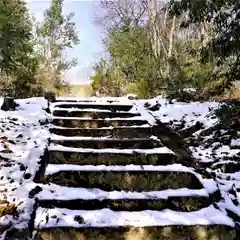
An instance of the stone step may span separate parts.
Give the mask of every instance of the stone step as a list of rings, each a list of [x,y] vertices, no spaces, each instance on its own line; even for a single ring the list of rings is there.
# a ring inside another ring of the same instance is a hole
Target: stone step
[[[93,138],[92,139],[76,140],[70,139],[72,140],[51,140],[52,143],[68,147],[79,148],[100,149],[110,148],[119,149],[150,149],[160,147],[162,146],[160,142],[160,141],[152,139],[115,139],[111,138],[107,139]]]
[[[48,151],[48,162],[51,164],[67,164],[88,165],[86,164],[93,165],[102,165],[100,164],[109,165],[125,165],[129,164],[148,165],[166,165],[174,163],[177,160],[175,155],[171,153],[152,154],[140,153],[127,154],[121,153],[98,153],[90,152],[86,153],[66,151]]]
[[[137,113],[125,112],[114,112],[88,111],[73,111],[70,109],[66,110],[54,110],[53,112],[53,116],[68,117],[81,117],[97,119],[114,118],[127,118],[139,116],[141,115]]]
[[[66,136],[74,136],[93,137],[105,137],[109,136],[113,138],[147,138],[151,136],[152,135],[152,131],[151,127],[115,127],[113,128],[62,128],[52,128],[51,127],[50,132],[57,135]]]
[[[44,176],[44,183],[53,183],[62,186],[72,187],[91,188],[97,188],[101,189],[105,191],[122,191],[120,190],[129,191],[158,191],[168,189],[175,189],[184,188],[195,189],[199,189],[203,188],[202,184],[196,176],[190,172],[168,171],[109,171],[111,170],[105,171],[66,171],[62,170],[62,171],[53,172]]]
[[[67,99],[68,98],[61,99],[57,98],[55,103],[69,103],[67,104],[72,103],[98,103],[100,102],[96,100],[99,100],[99,98],[97,99],[90,99],[92,98],[88,99],[84,98],[80,99],[75,99],[71,98]],[[115,99],[101,99],[101,102],[112,103],[119,103],[119,100]]]
[[[220,171],[224,173],[232,173],[239,172],[240,170],[240,163],[236,161],[232,161],[228,160],[224,161],[225,160],[221,161],[222,162],[212,164],[211,169]]]
[[[215,239],[224,240],[233,240],[238,239],[239,234],[235,228],[233,221],[228,217],[226,213],[211,205],[198,211],[190,212],[179,212],[168,209],[161,211],[153,211],[149,210],[145,211],[135,212],[122,211],[118,212],[107,209],[96,210],[92,211],[63,209],[59,208],[49,209],[39,207],[36,212],[35,227],[38,231],[38,240],[59,239],[89,239],[93,240],[97,239],[130,240],[141,240],[145,239],[152,240],[176,240],[184,240],[188,239],[205,240]]]
[[[94,103],[97,101],[93,99],[59,99],[57,98],[55,102],[56,103],[80,103],[78,102],[87,103]]]
[[[60,104],[54,105],[55,107],[62,108],[70,108],[87,109],[96,109],[109,110],[114,112],[117,111],[128,111],[132,109],[133,105],[125,104],[127,105],[122,105],[114,103],[106,103],[108,104],[100,103],[102,104],[96,103],[67,103],[69,104],[64,103]]]
[[[170,209],[176,211],[182,211],[187,212],[192,211],[196,211],[209,206],[214,202],[220,201],[221,196],[219,190],[209,196],[171,196],[165,199],[164,198],[158,199],[159,198],[139,199],[81,199],[79,196],[79,199],[70,199],[66,200],[52,199],[40,199],[38,202],[40,207],[47,208],[61,208],[81,210],[98,210],[107,208],[116,211],[133,211],[154,210],[161,211],[159,210]]]
[[[197,225],[193,226],[181,225],[176,225],[149,227],[118,227],[112,228],[108,227],[96,228],[91,227],[79,228],[52,228],[40,230],[37,234],[35,240],[57,240],[61,239],[68,240],[122,240],[191,240],[232,240],[236,239],[236,231],[234,228],[224,225]]]
[[[116,120],[112,120],[94,119],[90,119],[72,118],[55,118],[52,120],[52,124],[56,126],[66,127],[71,128],[99,128],[108,127],[127,126],[134,126],[134,125],[138,126],[146,124],[148,124],[148,121],[144,120],[126,120],[122,119]]]

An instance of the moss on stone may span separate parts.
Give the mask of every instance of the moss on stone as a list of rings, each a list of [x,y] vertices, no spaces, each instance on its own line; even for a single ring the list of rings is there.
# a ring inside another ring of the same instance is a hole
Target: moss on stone
[[[148,122],[144,120],[113,120],[93,119],[89,120],[83,119],[53,119],[52,122],[53,125],[71,128],[96,128],[111,127],[124,126],[141,125],[148,124]]]
[[[150,139],[105,139],[101,140],[97,139],[90,139],[86,140],[54,140],[51,142],[64,146],[78,148],[82,148],[103,149],[108,148],[125,149],[150,149],[160,147],[162,146],[160,142],[161,141]]]
[[[155,191],[167,189],[189,188],[190,189],[200,189],[203,187],[195,175],[187,172],[173,172],[137,171],[122,172],[106,171],[97,172],[85,171],[80,172],[78,171],[62,171],[45,177],[45,181],[54,183],[59,185],[71,187],[98,188],[108,191],[120,190],[133,191]]]
[[[92,165],[102,165],[100,164],[109,165],[125,165],[129,164],[142,165],[166,165],[171,164],[175,162],[176,158],[174,154],[146,154],[140,153],[128,154],[106,153],[85,153],[71,152],[53,151],[49,151],[49,163],[54,164],[74,164],[83,165],[87,164]]]
[[[158,211],[166,209],[170,209],[176,211],[184,211],[182,212],[196,211],[209,206],[212,202],[213,197],[209,198],[208,196],[179,196],[177,197],[170,197],[166,199],[101,199],[103,200],[97,199],[93,199],[85,200],[81,199],[65,200],[39,200],[39,206],[46,208],[53,208],[55,207],[60,208],[86,210],[94,210],[108,208],[114,211],[133,211],[154,210],[158,210]],[[217,199],[214,197],[216,201],[220,201],[220,197]]]
[[[94,228],[72,229],[66,229],[62,228],[41,230],[37,235],[36,240],[102,240],[232,240],[236,239],[236,231],[229,227],[222,225],[200,226],[202,225],[192,226],[180,226],[175,226],[151,227],[139,227],[117,228]]]
[[[92,119],[101,118],[101,119],[108,118],[128,118],[138,116],[140,116],[140,114],[127,112],[104,112],[96,111],[98,112],[90,111],[70,111],[70,112],[66,110],[56,110],[53,112],[53,116],[72,117],[77,117],[94,118]]]

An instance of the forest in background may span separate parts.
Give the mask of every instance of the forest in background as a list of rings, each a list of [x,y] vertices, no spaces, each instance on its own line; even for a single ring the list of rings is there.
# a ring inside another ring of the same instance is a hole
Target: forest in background
[[[240,60],[240,4],[233,0],[216,1],[198,0],[174,0],[168,1],[146,0],[118,0],[114,1],[102,0],[96,12],[96,21],[105,31],[104,45],[106,54],[94,67],[95,73],[92,85],[94,90],[100,94],[107,95],[120,96],[130,92],[135,93],[140,97],[147,98],[162,94],[170,98],[176,98],[182,100],[205,100],[228,93],[229,97],[233,97],[234,92],[238,91],[232,86],[239,80]]]
[[[205,100],[228,94],[231,98],[236,91],[233,87],[234,83],[239,81],[240,67],[240,4],[233,0],[218,1],[194,0],[174,0],[168,1],[146,0],[101,0],[96,11],[95,23],[105,31],[103,42],[105,50],[105,55],[94,67],[94,74],[92,78],[92,87],[96,95],[103,95],[120,96],[129,93],[135,93],[141,98],[147,98],[162,94],[169,98],[175,98],[183,100]],[[29,14],[25,1],[21,0],[0,0],[0,95],[12,93],[17,97],[23,97],[42,96],[43,92],[52,90],[58,92],[67,91],[68,85],[63,80],[63,74],[77,64],[77,59],[69,59],[67,55],[67,49],[72,48],[80,42],[75,23],[72,20],[74,13],[63,15],[63,0],[52,0],[51,5],[44,13],[44,20],[40,23]]]

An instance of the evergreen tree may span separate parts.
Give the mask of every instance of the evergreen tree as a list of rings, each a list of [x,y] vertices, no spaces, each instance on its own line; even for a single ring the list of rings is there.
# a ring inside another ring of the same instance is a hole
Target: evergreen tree
[[[37,61],[34,54],[33,44],[31,40],[31,30],[32,28],[27,9],[24,1],[16,0],[0,0],[0,55],[1,87],[5,88],[10,86],[17,91],[20,89],[28,91],[31,83],[35,83],[33,77],[35,73],[37,65]]]

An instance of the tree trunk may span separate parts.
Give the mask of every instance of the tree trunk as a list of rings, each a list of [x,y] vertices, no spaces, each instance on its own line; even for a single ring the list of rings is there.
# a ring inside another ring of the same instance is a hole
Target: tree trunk
[[[50,102],[55,102],[56,100],[56,93],[51,91],[47,92],[45,92],[45,94],[44,98]]]
[[[6,111],[14,111],[17,105],[14,101],[14,98],[12,97],[5,97],[4,100],[2,107],[1,105],[1,110]]]
[[[169,47],[168,54],[168,58],[171,58],[172,54],[173,44],[173,39],[175,28],[176,17],[174,16],[172,21],[172,25],[169,36]]]
[[[151,42],[152,48],[155,55],[157,58],[159,51],[158,47],[157,30],[156,20],[157,16],[157,5],[156,0],[148,0],[148,14],[150,30]]]

